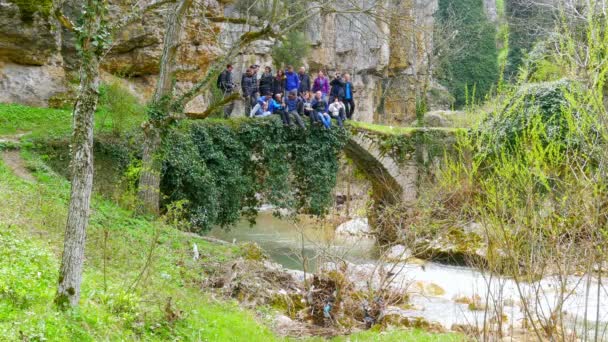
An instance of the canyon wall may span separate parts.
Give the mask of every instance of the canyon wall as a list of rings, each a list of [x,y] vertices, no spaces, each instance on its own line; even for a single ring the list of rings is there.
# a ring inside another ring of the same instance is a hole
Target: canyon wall
[[[311,54],[304,63],[313,74],[321,68],[332,75],[336,70],[353,74],[357,107],[356,120],[397,125],[410,123],[415,118],[416,98],[436,87],[432,81],[430,59],[432,51],[433,16],[437,8],[437,0],[381,0],[378,15],[361,14],[317,13],[306,23],[304,30],[312,45]],[[76,54],[70,39],[63,37],[48,7],[49,0],[26,6],[15,0],[0,0],[0,102],[18,103],[40,106],[59,106],[69,102],[77,85]],[[165,16],[170,7],[166,6],[147,14],[115,37],[112,49],[104,59],[102,66],[105,81],[117,80],[145,102],[152,94],[161,54]],[[176,85],[178,90],[186,89],[202,76],[213,60],[222,54],[222,49],[243,33],[259,29],[245,24],[229,23],[212,23],[205,19],[205,14],[233,17],[242,16],[233,1],[203,0],[190,10],[179,48],[177,62]],[[271,39],[255,42],[241,52],[233,62],[235,69],[234,79],[238,81],[246,66],[251,64],[272,65],[271,49],[277,42]],[[129,0],[112,0],[109,11],[112,18],[133,10]],[[196,97],[185,109],[190,112],[201,112],[208,106],[209,94]],[[356,0],[357,5],[363,8],[378,6],[379,0]],[[446,107],[445,103],[431,101],[431,108]],[[238,105],[235,113],[240,113],[243,105]]]

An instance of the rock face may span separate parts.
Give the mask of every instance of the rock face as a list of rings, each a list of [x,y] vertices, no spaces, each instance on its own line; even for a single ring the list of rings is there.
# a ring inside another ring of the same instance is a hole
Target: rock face
[[[428,57],[432,50],[433,16],[437,8],[437,0],[405,0],[401,1],[384,1],[385,16],[388,20],[379,20],[359,14],[354,20],[334,13],[317,15],[308,23],[306,32],[313,46],[313,50],[307,62],[313,72],[321,69],[328,71],[330,75],[337,71],[354,75],[355,98],[357,106],[354,118],[360,121],[395,124],[403,124],[415,117],[416,96],[420,94],[425,80],[430,80]],[[378,1],[360,0],[356,2],[363,7],[369,7]]]
[[[32,65],[22,65],[11,63],[4,63],[0,62],[0,102],[17,103],[35,106],[47,106],[49,101],[55,95],[66,91],[65,73],[63,68],[55,66],[49,65],[36,66]]]
[[[319,13],[307,21],[304,29],[312,44],[312,52],[305,63],[313,74],[319,70],[349,72],[353,77],[357,107],[355,119],[362,121],[397,124],[409,122],[415,115],[416,96],[421,92],[422,84],[430,79],[427,57],[432,50],[433,15],[437,7],[437,0],[384,0],[382,6],[384,12],[375,17],[360,15],[348,16],[335,14]],[[62,37],[56,21],[49,13],[35,7],[31,14],[13,0],[0,0],[0,101],[38,105],[47,105],[52,97],[67,91],[74,77],[69,74],[75,70],[75,50],[70,37]],[[112,49],[104,59],[102,67],[105,72],[124,78],[136,85],[127,87],[144,100],[151,96],[161,54],[165,18],[169,4],[146,15],[129,26],[115,38]],[[202,76],[224,46],[252,28],[246,25],[233,23],[216,24],[205,21],[203,13],[239,17],[234,2],[206,0],[203,6],[196,6],[190,11],[178,50],[176,84],[178,91],[185,89]],[[249,64],[272,65],[271,48],[277,43],[272,39],[255,42],[234,59],[236,82]],[[125,0],[110,0],[109,14],[117,17],[129,12],[133,2]],[[190,112],[200,112],[207,108],[210,94],[194,98],[185,109]],[[356,4],[364,8],[378,1],[356,0]],[[348,5],[338,1],[336,7]]]

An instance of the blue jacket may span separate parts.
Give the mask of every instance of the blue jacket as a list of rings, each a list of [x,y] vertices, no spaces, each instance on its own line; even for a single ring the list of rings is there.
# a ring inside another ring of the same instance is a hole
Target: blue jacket
[[[285,101],[285,102],[288,112],[297,111],[298,111],[298,107],[299,103],[301,100],[298,98],[291,99],[287,98]]]
[[[263,106],[264,103],[266,103],[266,97],[264,96],[259,96],[256,102],[262,106]]]
[[[350,82],[345,82],[345,86],[344,87],[345,91],[345,95],[344,98],[348,100],[352,99],[353,98],[353,94],[352,83]]]
[[[272,113],[274,113],[278,111],[283,109],[283,107],[282,103],[277,102],[275,99],[271,99],[270,102],[268,106],[268,110]]]
[[[285,86],[285,90],[288,92],[294,90],[298,90],[300,82],[300,80],[298,76],[295,72],[290,72],[286,71],[285,73],[286,79]]]

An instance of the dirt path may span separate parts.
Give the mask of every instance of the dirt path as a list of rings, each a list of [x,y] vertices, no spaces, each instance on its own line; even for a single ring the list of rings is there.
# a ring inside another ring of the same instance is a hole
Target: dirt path
[[[29,133],[30,132],[24,132],[16,134],[5,136],[0,136],[0,143],[8,143],[19,144],[20,142],[20,138]]]
[[[19,149],[10,149],[8,150],[0,151],[0,156],[3,161],[7,166],[10,169],[19,177],[23,179],[31,182],[35,182],[36,180],[32,173],[27,169],[24,161],[21,157]],[[29,133],[30,132],[22,132],[17,134],[6,136],[0,136],[0,143],[11,143],[17,145],[20,143],[20,138]]]
[[[26,168],[24,160],[21,158],[19,150],[7,150],[2,152],[2,159],[7,166],[19,177],[23,179],[31,182],[35,182],[35,178],[30,171]]]

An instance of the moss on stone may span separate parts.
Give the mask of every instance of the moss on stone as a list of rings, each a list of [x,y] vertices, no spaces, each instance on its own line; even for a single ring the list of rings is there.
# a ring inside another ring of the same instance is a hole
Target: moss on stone
[[[51,12],[53,4],[52,5],[52,0],[10,0],[8,1],[18,6],[19,8],[22,20],[26,22],[30,22],[34,20],[34,15],[37,13],[45,18],[49,16]]]
[[[243,257],[247,260],[260,261],[266,260],[268,258],[267,257],[264,252],[260,247],[260,246],[253,242],[248,242],[246,243],[245,243],[240,246]]]

